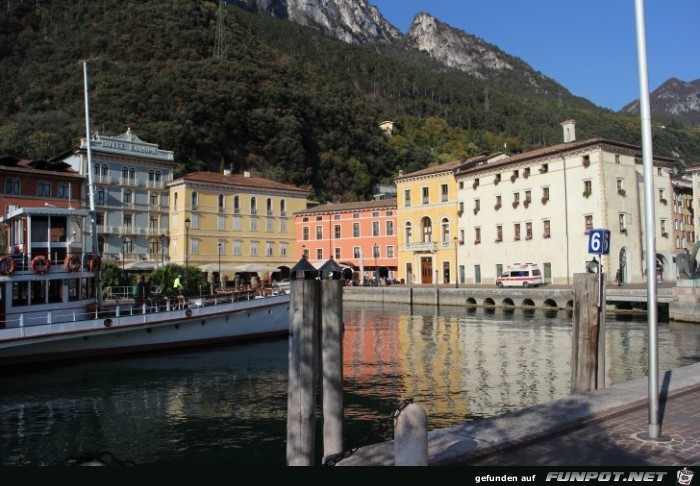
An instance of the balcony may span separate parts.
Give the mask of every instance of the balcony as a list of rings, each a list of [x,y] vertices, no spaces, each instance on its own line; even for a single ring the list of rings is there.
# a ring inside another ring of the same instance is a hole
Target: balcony
[[[428,251],[432,252],[436,250],[436,244],[433,242],[417,242],[413,243],[408,243],[405,248],[410,251],[421,252],[428,252]]]
[[[136,178],[128,178],[120,177],[119,182],[121,186],[133,187],[137,187],[138,186],[138,182]]]
[[[147,188],[158,189],[164,189],[165,187],[165,182],[163,181],[156,181],[150,180],[148,181],[147,182]]]

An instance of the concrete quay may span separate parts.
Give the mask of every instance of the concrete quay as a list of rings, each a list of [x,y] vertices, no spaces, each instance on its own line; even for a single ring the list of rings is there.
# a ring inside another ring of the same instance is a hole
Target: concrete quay
[[[659,416],[660,433],[655,440],[645,439],[649,432],[649,406],[648,379],[644,378],[572,396],[491,418],[428,432],[428,465],[433,466],[674,466],[679,467],[700,465],[700,408],[696,405],[700,399],[700,363],[673,370],[660,371]],[[336,466],[394,466],[394,441],[365,446],[338,462]]]

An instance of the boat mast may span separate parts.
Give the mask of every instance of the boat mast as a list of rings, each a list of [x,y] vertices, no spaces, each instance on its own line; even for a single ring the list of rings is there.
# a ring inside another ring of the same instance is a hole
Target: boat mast
[[[88,191],[88,197],[90,208],[90,218],[93,243],[93,253],[101,258],[99,254],[99,242],[97,232],[97,228],[95,211],[94,184],[91,144],[90,122],[89,109],[88,84],[87,63],[83,60],[84,90],[85,116],[86,137],[87,157]],[[101,276],[101,271],[99,268],[96,273],[97,293],[97,300],[98,306],[102,306],[103,302]]]

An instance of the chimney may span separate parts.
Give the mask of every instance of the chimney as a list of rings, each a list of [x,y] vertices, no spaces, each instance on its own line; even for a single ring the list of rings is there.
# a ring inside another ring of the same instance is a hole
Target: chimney
[[[563,128],[563,139],[564,143],[573,142],[576,140],[575,131],[575,127],[576,121],[572,119],[566,121],[561,123],[561,125]]]

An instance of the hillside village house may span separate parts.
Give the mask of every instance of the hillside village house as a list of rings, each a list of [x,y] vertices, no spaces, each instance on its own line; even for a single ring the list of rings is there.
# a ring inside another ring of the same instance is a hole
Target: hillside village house
[[[639,147],[599,138],[577,141],[575,135],[575,121],[563,122],[564,143],[484,164],[463,164],[456,172],[459,189],[459,201],[465,205],[459,227],[464,231],[465,245],[459,248],[459,259],[467,269],[467,282],[490,283],[509,265],[528,262],[536,263],[542,268],[546,283],[572,284],[574,273],[586,272],[586,263],[595,256],[588,253],[589,230],[606,228],[611,231],[610,252],[601,259],[608,282],[614,281],[618,269],[623,282],[642,282],[646,279],[644,234],[645,228],[644,191],[642,157]],[[668,202],[672,190],[670,169],[675,162],[671,158],[654,156],[654,202],[657,263],[664,279],[675,279],[675,243],[670,237],[672,210]]]
[[[333,258],[336,263],[353,269],[353,274],[344,276],[349,279],[353,278],[359,282],[374,281],[378,278],[383,282],[395,280],[397,270],[396,199],[378,199],[378,200],[330,204],[321,205],[295,213],[297,247],[299,259],[303,253],[315,265]]]
[[[169,198],[166,184],[172,180],[175,167],[174,152],[160,149],[156,144],[143,141],[128,128],[126,133],[116,136],[96,135],[90,142],[92,167],[88,167],[87,152],[87,141],[84,137],[73,159],[68,159],[87,180],[83,196],[83,207],[90,208],[88,196],[89,171],[92,171],[99,249],[103,258],[126,270],[151,270],[160,262],[166,261],[169,257],[167,250],[170,236],[168,215],[169,211]]]
[[[271,267],[294,267],[297,251],[295,238],[294,213],[306,209],[309,191],[293,186],[254,176],[247,172],[240,174],[226,170],[222,173],[208,172],[194,172],[167,184],[170,191],[171,259],[174,263],[196,266],[221,262],[222,267],[253,263]],[[222,274],[233,277],[233,272],[222,270]]]

